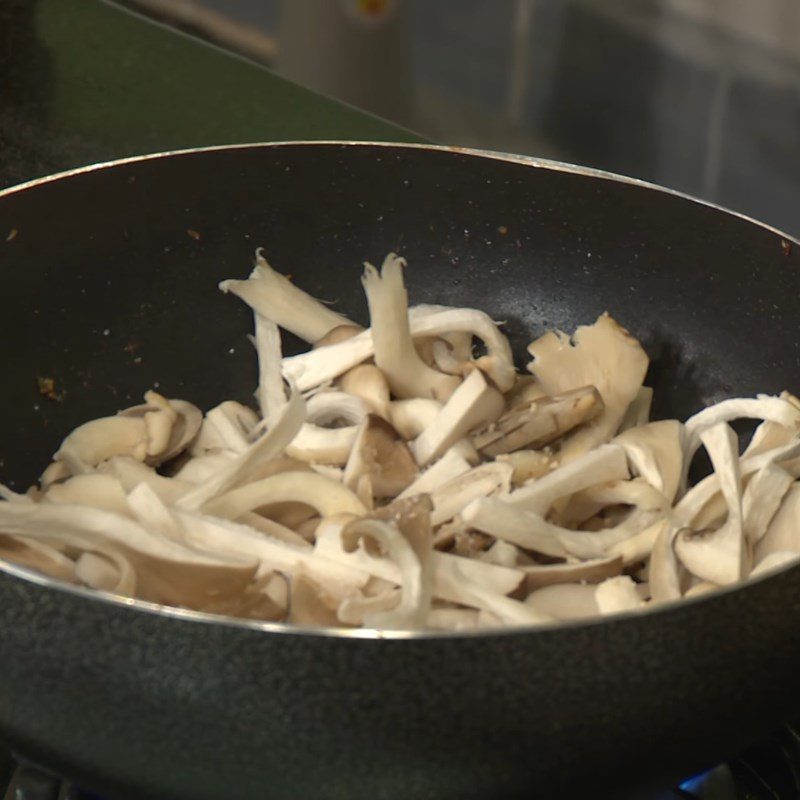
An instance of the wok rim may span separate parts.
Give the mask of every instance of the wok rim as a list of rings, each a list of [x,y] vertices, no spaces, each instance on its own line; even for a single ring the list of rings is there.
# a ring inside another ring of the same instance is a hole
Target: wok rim
[[[534,625],[519,625],[473,630],[383,630],[368,628],[301,627],[289,623],[249,620],[170,606],[70,584],[0,559],[0,572],[26,583],[64,593],[83,600],[98,602],[117,608],[124,607],[163,618],[285,635],[368,640],[466,639],[523,636],[555,631],[590,628],[647,616],[661,616],[682,608],[712,603],[730,593],[744,591],[763,582],[800,568],[800,562],[791,562],[778,566],[755,577],[696,596],[659,603],[644,610],[632,610],[602,616]],[[522,166],[603,179],[663,193],[722,212],[768,231],[800,247],[800,239],[746,214],[668,187],[617,173],[555,160],[483,149],[433,144],[359,140],[288,140],[273,142],[254,142],[204,146],[163,151],[125,157],[94,163],[36,178],[0,190],[0,199],[40,186],[88,173],[140,162],[185,155],[220,151],[277,148],[294,146],[315,147],[384,147],[388,149],[429,150],[518,164]]]

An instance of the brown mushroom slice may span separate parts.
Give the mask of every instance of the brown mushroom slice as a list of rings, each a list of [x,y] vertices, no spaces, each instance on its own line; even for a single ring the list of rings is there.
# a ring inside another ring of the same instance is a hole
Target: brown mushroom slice
[[[300,429],[305,418],[305,404],[299,392],[293,386],[287,404],[281,409],[269,430],[249,446],[247,450],[237,455],[228,466],[205,482],[195,487],[177,501],[184,509],[198,509],[210,500],[243,481],[265,463],[274,459],[281,455]]]
[[[638,341],[606,313],[600,316],[592,326],[579,326],[571,338],[562,332],[549,332],[527,347],[534,360],[527,367],[550,396],[587,386],[595,386],[602,398],[605,408],[594,420],[575,431],[563,444],[560,453],[561,462],[566,462],[607,441],[616,434],[628,407],[638,393],[648,367],[648,358]]]
[[[372,264],[365,263],[362,281],[369,306],[371,326],[370,330],[375,350],[375,363],[385,375],[393,394],[399,397],[431,397],[445,401],[459,385],[459,379],[429,367],[421,358],[414,345],[409,324],[408,300],[403,278],[403,268],[407,262],[391,252],[384,261],[380,273]]]
[[[754,558],[756,564],[760,563],[772,553],[781,552],[791,552],[800,553],[800,483],[794,482],[786,493],[779,508],[771,520],[765,534],[755,547]]]
[[[480,371],[475,371],[468,376],[452,395],[436,416],[431,425],[418,436],[409,446],[418,464],[424,466],[440,457],[460,439],[474,429],[495,419],[503,412],[504,400],[501,394],[488,383]]]
[[[131,516],[131,510],[128,504],[125,490],[119,480],[109,475],[101,474],[87,474],[75,476],[62,483],[51,486],[43,497],[44,502],[82,504],[103,509],[127,516]]]
[[[287,606],[276,602],[265,590],[265,585],[271,576],[267,575],[257,580],[237,596],[213,599],[197,609],[206,613],[249,620],[273,622],[286,622]]]
[[[603,445],[564,464],[528,485],[514,490],[505,499],[511,505],[519,509],[545,515],[556,500],[600,483],[629,478],[626,454],[622,448],[613,444]]]
[[[687,527],[676,536],[674,546],[676,554],[687,569],[695,576],[718,585],[728,585],[742,579],[748,570],[743,525],[741,475],[739,467],[738,438],[730,426],[723,422],[704,430],[700,435],[711,460],[728,508],[727,519],[720,528],[709,532],[695,532]]]
[[[351,490],[337,482],[313,472],[282,472],[261,480],[239,487],[206,502],[202,508],[205,514],[234,520],[255,509],[278,502],[289,502],[300,503],[312,507],[322,518],[344,513],[362,517],[368,510]]]
[[[365,614],[363,620],[365,625],[381,629],[392,628],[400,629],[424,626],[430,602],[430,595],[426,598],[421,561],[411,544],[394,523],[370,518],[362,518],[351,521],[342,529],[341,537],[345,550],[351,552],[357,547],[359,541],[366,537],[377,542],[388,558],[396,567],[400,576],[400,600],[394,608],[375,611]]]
[[[93,589],[110,592],[122,596],[136,596],[136,576],[135,571],[129,559],[120,554],[110,550],[102,553],[87,551],[83,552],[76,561],[74,567],[75,576],[80,582]]]
[[[525,605],[533,609],[545,618],[552,620],[567,620],[588,618],[598,616],[600,612],[596,598],[595,586],[575,583],[552,584],[534,591],[525,599]]]
[[[61,552],[44,541],[33,539],[28,539],[0,533],[0,560],[33,570],[50,577],[70,582],[75,579],[75,562]]]
[[[621,574],[623,565],[622,556],[611,556],[604,558],[593,559],[576,563],[563,563],[543,565],[538,564],[519,567],[525,574],[526,587],[529,592],[550,585],[564,583],[576,583],[595,584],[607,578],[615,577]]]
[[[289,622],[297,625],[319,627],[340,627],[341,623],[337,615],[338,600],[327,592],[324,587],[315,581],[308,575],[301,571],[292,578],[290,583]]]
[[[369,477],[371,497],[382,499],[395,497],[413,482],[418,473],[418,468],[408,448],[391,425],[379,416],[369,413],[362,423],[354,443],[344,471],[343,480],[344,484],[354,490],[362,478]]]
[[[244,559],[225,553],[210,554],[154,535],[129,518],[103,510],[80,505],[37,504],[24,508],[15,504],[1,503],[0,508],[0,529],[19,536],[41,539],[61,539],[85,550],[96,551],[111,556],[117,552],[128,559],[136,572],[137,596],[155,602],[196,608],[211,598],[237,594],[244,590],[254,575],[257,565],[252,559]]]
[[[248,280],[225,280],[218,286],[222,292],[235,294],[259,314],[302,339],[312,344],[318,341],[336,327],[353,324],[345,317],[337,313],[296,286],[286,277],[276,272],[267,262],[259,248],[256,252],[256,265]]]
[[[622,447],[625,452],[632,472],[644,478],[647,482],[664,495],[670,503],[674,502],[680,483],[683,464],[683,426],[678,420],[664,420],[628,429],[616,437],[612,443]]]
[[[606,615],[641,609],[645,604],[633,580],[627,575],[621,575],[604,580],[595,587],[595,599],[600,615]]]
[[[517,487],[533,480],[544,476],[558,467],[557,458],[548,449],[543,450],[519,450],[512,453],[497,455],[496,461],[509,464],[513,467],[512,480],[513,485]]]
[[[485,497],[499,490],[508,490],[513,470],[509,465],[500,463],[487,463],[469,470],[432,490],[430,496],[433,503],[433,511],[431,515],[431,523],[436,526],[448,521],[459,513],[471,502],[480,497]]]
[[[383,372],[373,364],[360,364],[347,372],[339,379],[339,386],[342,391],[360,399],[368,406],[370,411],[388,421],[390,420],[390,394],[389,385]]]
[[[542,397],[525,406],[518,406],[507,411],[485,429],[472,436],[472,442],[483,456],[491,458],[524,448],[539,448],[552,442],[578,426],[593,419],[603,411],[603,402],[595,387],[583,387],[554,397]]]
[[[455,333],[469,333],[482,340],[488,351],[488,358],[480,364],[501,391],[507,391],[513,384],[516,376],[510,346],[506,338],[486,313],[475,309],[419,306],[410,308],[408,314],[408,322],[412,338],[449,335]],[[334,379],[358,364],[374,356],[375,346],[370,331],[365,331],[347,341],[283,359],[282,365],[285,375],[295,381],[300,391],[306,391]]]

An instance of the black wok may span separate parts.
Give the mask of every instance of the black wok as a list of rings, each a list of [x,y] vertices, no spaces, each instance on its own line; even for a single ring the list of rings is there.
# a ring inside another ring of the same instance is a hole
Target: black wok
[[[551,325],[569,330],[607,309],[642,339],[650,353],[658,416],[684,416],[723,396],[777,391],[800,384],[800,245],[766,226],[657,188],[572,167],[523,163],[443,148],[331,144],[230,147],[129,160],[11,189],[0,196],[2,419],[0,473],[23,487],[34,480],[66,431],[80,422],[132,404],[149,385],[207,406],[229,397],[249,401],[256,376],[246,308],[216,291],[218,280],[247,273],[256,245],[305,288],[362,321],[366,317],[357,279],[361,262],[395,250],[408,257],[411,301],[480,306],[506,325],[517,349]],[[256,798],[514,798],[587,796],[602,787],[675,781],[730,755],[780,722],[800,700],[800,566],[709,597],[607,621],[482,635],[333,635],[236,622],[100,597],[4,565],[0,570],[0,730],[20,753],[114,797],[249,800]],[[53,377],[61,402],[39,396],[36,377]]]

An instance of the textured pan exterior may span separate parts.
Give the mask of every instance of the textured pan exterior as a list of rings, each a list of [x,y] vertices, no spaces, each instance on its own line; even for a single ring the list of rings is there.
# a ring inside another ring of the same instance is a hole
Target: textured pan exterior
[[[778,390],[798,380],[798,245],[761,226],[670,194],[605,178],[421,148],[289,144],[192,153],[117,165],[0,196],[0,224],[16,230],[0,261],[7,310],[0,318],[0,366],[11,378],[0,398],[0,411],[15,424],[2,430],[0,477],[30,481],[71,425],[128,404],[149,384],[209,405],[231,395],[247,400],[254,381],[247,312],[215,291],[216,280],[246,272],[255,245],[264,245],[273,264],[345,312],[364,319],[356,278],[362,258],[379,259],[391,248],[408,256],[411,300],[478,305],[508,322],[519,352],[526,333],[586,321],[607,308],[645,342],[655,361],[649,382],[679,416],[723,395]],[[800,569],[793,568],[735,591],[609,622],[495,635],[377,639],[280,632],[161,614],[42,584],[0,569],[0,729],[21,753],[119,797],[185,799],[574,797],[602,785],[678,779],[732,752],[769,729],[797,707],[800,660]],[[35,392],[38,375],[51,376],[66,394],[62,403],[49,403]]]

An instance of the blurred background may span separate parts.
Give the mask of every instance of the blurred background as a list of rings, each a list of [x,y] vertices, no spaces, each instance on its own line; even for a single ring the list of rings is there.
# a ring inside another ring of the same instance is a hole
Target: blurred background
[[[270,66],[288,78],[410,128],[433,141],[523,153],[593,166],[661,183],[757,216],[794,233],[800,232],[800,2],[794,0],[276,0],[126,0],[131,7]]]

